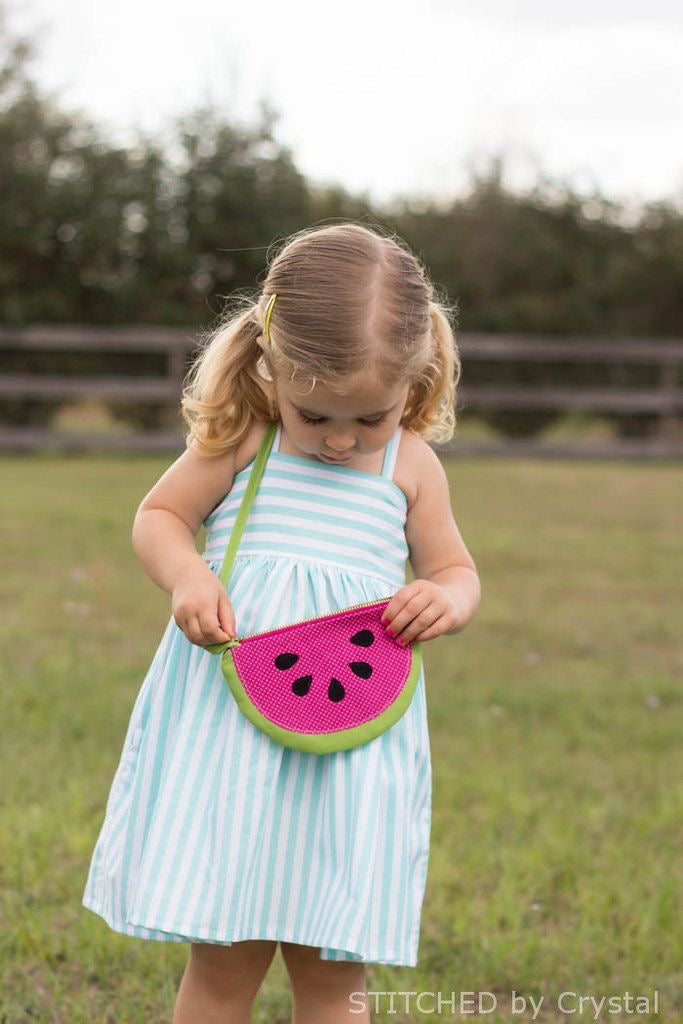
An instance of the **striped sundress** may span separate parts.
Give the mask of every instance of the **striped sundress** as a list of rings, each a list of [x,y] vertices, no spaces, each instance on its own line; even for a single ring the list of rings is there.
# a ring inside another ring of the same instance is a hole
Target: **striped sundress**
[[[321,755],[285,748],[255,727],[240,711],[222,675],[219,657],[190,642],[171,616],[134,704],[118,766],[113,779],[81,902],[118,932],[148,940],[227,944],[248,939],[279,940],[320,947],[319,958],[415,966],[429,855],[432,778],[423,669],[405,715],[379,737],[352,749]],[[402,427],[387,443],[381,475],[279,452],[280,423],[239,544],[228,587],[238,634],[243,635],[391,595],[405,583],[407,498],[392,478]],[[217,575],[253,462],[236,474],[232,488],[203,522],[207,532],[203,558]]]

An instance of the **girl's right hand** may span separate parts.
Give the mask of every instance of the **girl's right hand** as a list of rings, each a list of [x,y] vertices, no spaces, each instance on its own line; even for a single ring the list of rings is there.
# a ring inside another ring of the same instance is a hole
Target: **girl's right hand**
[[[179,580],[172,592],[172,613],[176,623],[190,642],[200,646],[215,643],[222,643],[236,636],[236,630],[234,612],[223,583],[210,569],[190,572]]]

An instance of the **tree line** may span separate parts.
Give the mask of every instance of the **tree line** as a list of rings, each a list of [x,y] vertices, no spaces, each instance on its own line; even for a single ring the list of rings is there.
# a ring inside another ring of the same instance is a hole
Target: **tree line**
[[[0,41],[0,298],[4,324],[45,322],[204,324],[220,311],[220,295],[252,286],[264,269],[267,244],[303,226],[332,218],[374,221],[400,233],[426,263],[434,279],[460,307],[459,327],[470,330],[665,336],[680,333],[683,289],[683,216],[672,199],[646,204],[633,224],[620,204],[601,195],[583,196],[556,182],[544,179],[522,194],[508,190],[503,181],[503,158],[499,157],[448,204],[408,197],[380,206],[339,186],[317,186],[300,173],[292,152],[275,138],[277,115],[265,100],[251,126],[231,124],[214,109],[201,108],[179,116],[164,139],[146,136],[127,147],[113,145],[95,123],[40,91],[27,68],[35,52],[30,39],[12,37],[3,25]]]
[[[264,275],[268,245],[307,225],[347,218],[381,225],[401,235],[425,263],[437,286],[457,308],[460,330],[616,336],[680,337],[683,293],[683,215],[672,198],[644,204],[636,214],[602,194],[581,195],[564,183],[543,178],[525,192],[512,191],[504,182],[504,157],[497,157],[449,202],[411,195],[381,205],[339,186],[311,183],[297,167],[293,153],[276,138],[277,113],[264,99],[251,125],[233,124],[214,108],[205,106],[180,114],[162,135],[139,133],[134,143],[120,147],[84,113],[70,110],[36,84],[28,68],[36,52],[32,40],[10,34],[0,8],[0,322],[7,326],[53,323],[182,325],[204,331],[219,319],[223,297],[238,289],[252,290]],[[19,367],[6,352],[7,368],[49,372],[52,353],[24,354]],[[490,365],[470,371],[470,381],[494,369]],[[552,376],[557,367],[530,369],[529,373]],[[85,357],[73,355],[75,367]]]

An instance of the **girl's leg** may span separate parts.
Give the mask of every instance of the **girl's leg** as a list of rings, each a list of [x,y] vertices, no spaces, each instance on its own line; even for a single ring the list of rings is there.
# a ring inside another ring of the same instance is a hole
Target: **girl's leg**
[[[190,955],[178,991],[172,1024],[250,1024],[253,1002],[277,949],[277,941],[255,940],[244,940],[229,946],[207,943],[191,943]]]
[[[290,980],[293,994],[292,1024],[341,1024],[345,1022],[360,1024],[370,1024],[364,964],[350,961],[329,961],[320,959],[320,948],[281,941],[280,945]]]

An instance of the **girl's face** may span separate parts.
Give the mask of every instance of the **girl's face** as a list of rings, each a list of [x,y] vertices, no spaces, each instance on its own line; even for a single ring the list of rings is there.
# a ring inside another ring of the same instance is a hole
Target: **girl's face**
[[[409,383],[391,390],[370,380],[358,378],[358,384],[348,395],[339,395],[320,382],[316,382],[314,389],[302,392],[290,380],[275,380],[275,386],[282,423],[291,442],[304,453],[314,456],[325,462],[343,464],[364,456],[371,455],[384,447],[398,427],[410,390]]]

